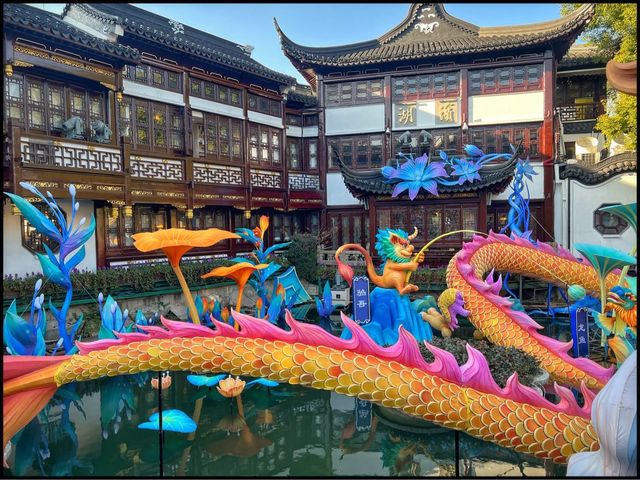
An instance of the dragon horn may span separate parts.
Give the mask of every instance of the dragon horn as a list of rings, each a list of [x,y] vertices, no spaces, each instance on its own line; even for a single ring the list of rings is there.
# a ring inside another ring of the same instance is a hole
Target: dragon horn
[[[415,239],[418,234],[418,230],[417,227],[414,226],[414,230],[413,234],[409,235],[408,238],[410,241],[414,239]]]

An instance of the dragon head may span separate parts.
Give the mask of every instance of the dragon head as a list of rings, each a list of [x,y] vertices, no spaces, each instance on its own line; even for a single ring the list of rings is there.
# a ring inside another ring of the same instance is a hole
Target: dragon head
[[[631,310],[637,303],[637,299],[631,290],[619,286],[615,286],[608,294],[607,299],[607,303],[610,303],[621,306],[624,310]]]
[[[417,228],[414,226],[414,233],[410,235],[402,229],[380,229],[377,234],[375,247],[378,254],[385,262],[388,260],[398,263],[405,263],[409,262],[414,251],[414,246],[410,243],[417,235]]]

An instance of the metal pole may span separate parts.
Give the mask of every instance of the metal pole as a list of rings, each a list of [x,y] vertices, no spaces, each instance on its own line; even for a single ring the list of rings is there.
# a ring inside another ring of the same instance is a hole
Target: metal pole
[[[455,445],[454,449],[455,463],[455,476],[458,477],[460,476],[460,468],[459,466],[460,458],[459,443],[460,439],[459,434],[459,430],[455,430]]]
[[[159,476],[163,478],[163,430],[162,415],[163,411],[162,402],[162,373],[160,370],[158,373],[158,396],[159,428],[159,452],[160,468],[160,472]]]

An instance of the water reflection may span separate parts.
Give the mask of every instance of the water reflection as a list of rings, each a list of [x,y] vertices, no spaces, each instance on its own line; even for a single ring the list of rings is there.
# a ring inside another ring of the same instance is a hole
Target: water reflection
[[[189,384],[184,373],[175,373],[171,390],[164,395],[163,409],[181,409],[195,420],[199,427],[192,435],[165,432],[164,451],[164,476],[264,476],[287,475],[310,476],[353,475],[414,476],[452,476],[455,471],[455,433],[449,430],[415,431],[385,421],[374,408],[369,428],[358,428],[355,399],[334,393],[287,385],[268,390],[260,386],[244,391],[242,395],[244,415],[239,412],[237,400],[223,397],[215,389],[197,388]],[[67,386],[54,396],[45,410],[16,436],[9,463],[12,467],[10,474],[18,476],[159,476],[159,436],[157,432],[137,429],[137,425],[157,410],[157,392],[150,387],[148,379],[137,375],[110,378]],[[460,434],[460,475],[529,475],[562,474],[562,470],[546,470],[542,461]]]

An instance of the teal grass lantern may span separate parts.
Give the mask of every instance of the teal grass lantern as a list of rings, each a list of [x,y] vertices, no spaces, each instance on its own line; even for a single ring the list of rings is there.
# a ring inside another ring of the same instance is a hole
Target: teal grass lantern
[[[632,256],[613,248],[597,245],[579,243],[575,245],[576,250],[589,261],[596,271],[599,278],[601,306],[601,315],[604,315],[606,302],[606,285],[605,280],[608,274],[617,268],[623,268],[636,264],[636,258]],[[605,334],[603,329],[601,329],[602,333],[601,344],[603,347],[605,343]]]

